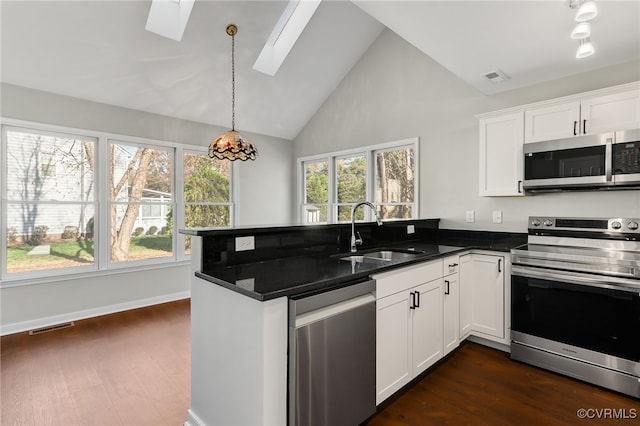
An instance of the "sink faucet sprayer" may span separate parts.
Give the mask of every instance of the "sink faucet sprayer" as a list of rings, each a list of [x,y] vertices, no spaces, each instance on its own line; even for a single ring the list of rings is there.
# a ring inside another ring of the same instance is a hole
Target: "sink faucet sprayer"
[[[365,201],[356,204],[353,208],[351,214],[351,252],[357,252],[357,245],[362,245],[363,241],[359,233],[355,233],[355,212],[358,207],[362,205],[368,206],[372,209],[376,219],[378,226],[381,226],[383,223],[381,219],[379,218],[375,207],[372,203]]]

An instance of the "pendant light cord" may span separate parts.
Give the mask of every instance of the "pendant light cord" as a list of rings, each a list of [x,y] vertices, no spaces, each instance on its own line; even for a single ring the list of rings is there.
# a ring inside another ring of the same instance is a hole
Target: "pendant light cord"
[[[232,130],[236,131],[235,130],[235,53],[234,55],[235,49],[235,34],[231,34],[232,42]]]

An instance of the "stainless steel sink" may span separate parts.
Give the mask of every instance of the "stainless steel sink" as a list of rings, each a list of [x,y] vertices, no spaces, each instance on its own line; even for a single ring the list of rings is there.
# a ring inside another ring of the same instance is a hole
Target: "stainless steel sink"
[[[386,259],[361,255],[350,255],[352,256],[347,256],[339,258],[339,260],[345,261],[349,261],[359,263],[380,263],[389,262],[392,260],[390,259]]]
[[[396,260],[408,259],[423,253],[422,251],[395,249],[380,249],[382,250],[373,251],[355,255],[344,256],[339,258],[340,260],[361,263],[379,263],[390,262]]]

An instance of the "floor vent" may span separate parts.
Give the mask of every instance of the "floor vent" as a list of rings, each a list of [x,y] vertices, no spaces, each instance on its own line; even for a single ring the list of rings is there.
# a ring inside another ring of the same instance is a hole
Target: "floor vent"
[[[75,325],[74,322],[66,322],[68,323],[64,323],[42,328],[30,330],[28,335],[36,335],[44,333],[72,327]]]

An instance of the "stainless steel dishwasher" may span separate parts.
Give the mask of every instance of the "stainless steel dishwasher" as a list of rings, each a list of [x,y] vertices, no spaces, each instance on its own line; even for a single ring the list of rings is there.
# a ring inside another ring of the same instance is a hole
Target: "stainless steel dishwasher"
[[[289,426],[356,426],[375,413],[376,332],[375,327],[375,281],[366,281],[332,291],[289,299]]]

